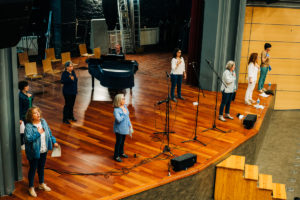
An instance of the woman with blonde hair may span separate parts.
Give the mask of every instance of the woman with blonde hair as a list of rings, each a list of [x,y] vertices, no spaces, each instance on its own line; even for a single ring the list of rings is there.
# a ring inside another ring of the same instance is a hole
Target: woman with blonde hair
[[[260,68],[258,64],[258,54],[256,53],[252,53],[250,56],[248,64],[248,85],[245,96],[245,104],[249,105],[253,105],[251,104],[256,102],[252,99],[252,97],[253,91],[255,87],[257,79],[257,74]]]
[[[47,186],[44,182],[44,168],[46,160],[48,150],[52,150],[53,146],[58,148],[58,144],[55,138],[52,134],[50,129],[45,119],[41,118],[41,110],[37,107],[31,107],[26,114],[26,121],[27,123],[25,129],[25,151],[29,164],[28,180],[29,182],[29,194],[34,197],[38,196],[37,195],[34,189],[34,176],[37,169],[39,180],[39,189],[46,191],[51,191],[50,187]]]
[[[126,105],[125,104],[125,98],[124,94],[117,94],[114,99],[113,106],[114,104],[114,115],[115,119],[114,124],[114,130],[116,137],[116,141],[114,155],[114,159],[118,162],[122,162],[122,161],[121,157],[125,158],[129,158],[128,157],[124,152],[124,144],[126,136],[127,135],[132,131],[132,125],[130,121],[129,115],[129,111]]]
[[[222,79],[223,82],[221,86],[222,98],[222,99],[219,112],[219,120],[226,122],[225,121],[227,120],[224,118],[233,119],[234,119],[229,113],[230,109],[230,105],[233,97],[234,92],[236,89],[236,85],[235,80],[236,82],[235,66],[235,62],[233,61],[228,61],[226,65],[226,69],[223,74]],[[225,118],[223,116],[223,112],[225,106]],[[226,86],[223,84],[224,82],[226,85]]]

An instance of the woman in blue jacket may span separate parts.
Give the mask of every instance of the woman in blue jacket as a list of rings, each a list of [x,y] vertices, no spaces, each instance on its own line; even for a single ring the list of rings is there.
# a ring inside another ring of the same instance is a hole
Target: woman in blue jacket
[[[67,61],[65,64],[65,70],[62,74],[61,78],[61,82],[63,85],[63,93],[65,101],[65,105],[63,111],[63,123],[68,124],[70,124],[69,120],[76,121],[77,121],[74,116],[73,114],[73,110],[75,102],[77,91],[77,84],[78,80],[75,73],[73,69],[73,64],[71,61]]]
[[[55,137],[53,137],[50,129],[47,123],[41,116],[41,110],[37,107],[32,107],[27,111],[26,116],[26,121],[27,123],[25,129],[25,152],[30,165],[28,174],[29,186],[29,194],[34,197],[38,196],[37,195],[34,189],[34,176],[37,169],[39,180],[39,187],[37,188],[47,191],[52,191],[44,182],[44,168],[47,154],[48,150],[52,150],[54,143],[54,147],[58,147]]]
[[[119,161],[117,162],[122,162],[122,159],[119,157],[128,158],[128,157],[124,152],[124,144],[126,136],[126,135],[130,134],[130,133],[132,129],[132,125],[130,121],[129,115],[129,111],[126,105],[125,104],[125,99],[124,94],[119,94],[115,96],[114,101],[114,115],[115,119],[114,126],[114,131],[116,135],[116,141],[114,155],[114,160]]]

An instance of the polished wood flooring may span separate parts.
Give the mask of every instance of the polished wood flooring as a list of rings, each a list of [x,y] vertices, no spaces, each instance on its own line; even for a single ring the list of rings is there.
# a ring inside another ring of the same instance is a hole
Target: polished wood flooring
[[[130,117],[134,127],[133,138],[127,137],[125,143],[125,152],[129,155],[129,159],[123,159],[123,163],[117,163],[112,159],[115,141],[115,136],[113,132],[113,124],[114,120],[112,103],[108,91],[96,82],[94,92],[91,87],[91,79],[87,70],[76,70],[79,76],[78,91],[75,107],[75,115],[78,121],[68,125],[62,124],[62,112],[64,101],[59,83],[52,83],[57,77],[46,77],[42,80],[31,82],[33,92],[41,91],[44,84],[44,93],[35,96],[34,104],[40,107],[46,120],[50,126],[53,134],[62,148],[62,158],[51,158],[49,153],[45,167],[59,171],[45,170],[45,182],[52,188],[52,192],[45,192],[37,189],[38,199],[118,199],[162,185],[196,173],[209,166],[253,136],[259,131],[267,109],[259,110],[244,104],[244,97],[246,85],[240,84],[236,99],[231,105],[231,113],[233,117],[238,113],[245,114],[254,113],[258,115],[258,120],[253,129],[249,130],[244,129],[240,120],[236,118],[227,122],[216,121],[217,127],[230,132],[226,134],[212,130],[200,132],[212,126],[214,116],[215,92],[204,91],[206,97],[200,96],[199,113],[197,134],[199,140],[207,144],[207,147],[195,142],[180,143],[185,140],[192,139],[194,134],[196,108],[193,104],[197,99],[198,89],[184,84],[182,90],[184,101],[180,100],[176,105],[172,101],[170,115],[170,129],[176,133],[170,135],[170,145],[172,152],[177,156],[187,153],[197,154],[197,163],[187,171],[175,172],[171,171],[171,176],[168,176],[169,155],[155,156],[162,152],[163,148],[166,144],[166,138],[159,134],[152,134],[156,132],[164,131],[165,117],[165,104],[154,105],[159,101],[167,97],[167,81],[165,77],[165,71],[169,71],[170,53],[154,53],[141,55],[128,55],[126,59],[135,59],[140,63],[139,70],[135,76],[135,86],[131,95],[127,90],[126,99],[130,113]],[[3,197],[3,199],[31,199],[28,194],[27,179],[28,163],[23,152],[23,171],[24,179],[16,183],[16,189],[11,197]],[[98,173],[98,175],[79,175],[61,174],[57,172],[92,173]],[[260,98],[262,104],[268,107],[272,97]],[[19,77],[23,79],[24,69],[20,68]],[[254,91],[254,99],[258,98],[258,92]],[[35,184],[37,187],[38,181],[36,174]],[[74,62],[84,63],[75,59]]]

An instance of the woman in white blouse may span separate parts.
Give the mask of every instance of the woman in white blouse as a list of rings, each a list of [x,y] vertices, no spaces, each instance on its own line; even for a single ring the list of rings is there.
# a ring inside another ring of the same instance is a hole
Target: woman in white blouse
[[[177,85],[177,97],[182,100],[184,100],[184,99],[181,95],[181,86],[183,77],[184,79],[186,78],[185,67],[185,63],[183,58],[181,54],[181,50],[179,48],[175,48],[174,52],[173,53],[173,57],[171,63],[171,98],[174,102],[178,102],[177,101],[174,94],[176,85]]]
[[[235,66],[235,62],[233,61],[228,61],[226,65],[226,69],[223,74],[222,79],[223,83],[222,83],[221,88],[222,95],[222,99],[219,112],[219,120],[226,122],[225,121],[227,120],[224,118],[232,119],[234,119],[230,114],[230,106],[233,96],[234,93],[236,89],[236,85],[235,80],[236,82]],[[223,116],[224,106],[225,108],[225,118]],[[227,85],[222,84],[224,83]]]
[[[248,87],[245,96],[245,104],[249,105],[253,105],[251,104],[256,102],[252,99],[252,97],[253,91],[255,87],[257,79],[257,74],[260,68],[258,64],[258,54],[256,53],[252,53],[250,56],[248,64]]]

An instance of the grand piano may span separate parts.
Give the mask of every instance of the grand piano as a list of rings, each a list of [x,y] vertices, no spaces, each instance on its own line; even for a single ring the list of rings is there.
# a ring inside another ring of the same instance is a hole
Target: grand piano
[[[88,64],[88,70],[92,77],[92,88],[94,88],[94,78],[100,81],[101,85],[110,89],[114,89],[121,90],[134,87],[134,75],[138,69],[138,63],[133,60],[125,60],[125,55],[106,54],[108,55],[102,55],[100,59],[91,58],[86,61]]]

